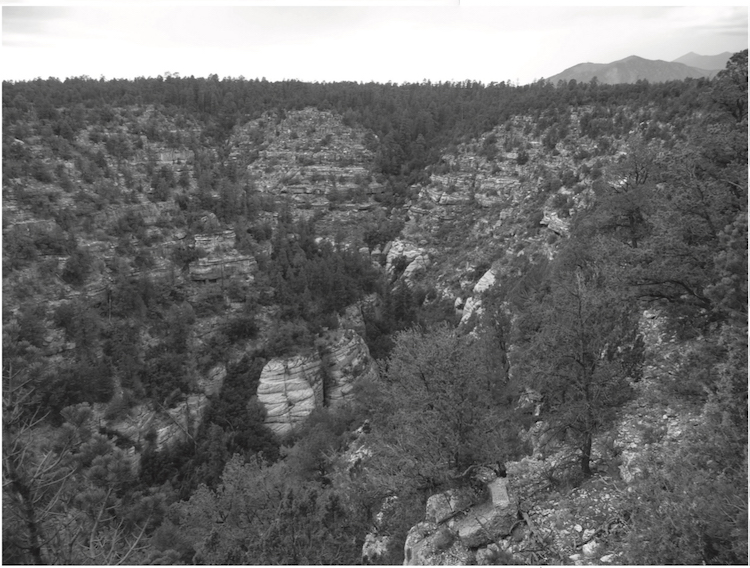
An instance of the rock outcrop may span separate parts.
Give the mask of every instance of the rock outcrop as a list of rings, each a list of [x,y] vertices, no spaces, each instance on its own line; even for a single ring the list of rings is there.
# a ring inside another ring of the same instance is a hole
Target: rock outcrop
[[[351,400],[353,395],[352,391],[356,380],[366,377],[372,377],[375,373],[375,366],[365,342],[358,334],[351,330],[345,330],[327,349],[327,356],[322,360],[329,382],[326,387],[324,401],[326,405],[334,406]]]
[[[404,550],[404,565],[465,565],[475,563],[477,559],[488,556],[485,551],[489,545],[495,546],[504,539],[509,539],[519,522],[517,503],[509,496],[507,479],[490,473],[489,468],[480,468],[488,471],[481,479],[486,480],[487,490],[482,499],[476,492],[469,488],[453,489],[429,498],[427,502],[425,520],[414,526],[407,535]]]
[[[197,434],[209,404],[206,394],[191,394],[181,402],[166,411],[154,409],[145,404],[137,405],[114,420],[106,422],[107,428],[137,445],[143,445],[150,432],[156,432],[155,449],[159,452],[173,448],[179,444],[194,438]],[[105,405],[95,405],[95,409],[100,415],[104,415]]]
[[[235,233],[232,229],[214,233],[196,235],[194,239],[195,247],[205,252],[206,256],[191,263],[189,269],[191,279],[196,282],[207,283],[223,282],[230,278],[240,278],[252,282],[254,273],[257,268],[257,262],[253,257],[240,254],[235,248]]]
[[[320,348],[320,353],[273,359],[266,364],[261,373],[257,394],[258,400],[266,409],[266,425],[279,436],[288,435],[311,414],[314,409],[323,406],[334,406],[351,400],[353,385],[356,380],[374,373],[374,365],[366,345],[360,336],[352,330],[332,334],[327,343]]]
[[[328,209],[329,200],[339,202],[342,196],[363,199],[383,191],[382,185],[372,180],[369,169],[375,155],[365,146],[365,131],[344,125],[341,117],[329,112],[308,108],[302,110],[286,112],[283,117],[270,114],[237,128],[231,138],[232,152],[230,158],[258,179],[258,187],[265,192],[288,196],[298,204],[310,207]]]
[[[479,316],[482,312],[482,300],[480,296],[494,286],[496,281],[496,274],[494,270],[490,269],[481,277],[472,290],[473,296],[467,298],[464,304],[460,324],[466,326],[474,315]]]
[[[569,221],[561,219],[556,211],[544,211],[543,219],[540,222],[541,225],[545,226],[550,230],[555,233],[562,236],[567,236],[569,232]]]
[[[385,270],[387,275],[392,279],[403,277],[405,284],[412,286],[417,276],[425,271],[430,264],[430,258],[428,253],[423,249],[409,242],[401,240],[396,240],[388,244],[385,250],[386,258]]]
[[[309,416],[316,407],[322,405],[323,397],[323,381],[319,356],[299,356],[283,359],[273,359],[266,364],[261,373],[257,394],[258,400],[266,409],[266,425],[280,437],[292,432],[295,426]]]

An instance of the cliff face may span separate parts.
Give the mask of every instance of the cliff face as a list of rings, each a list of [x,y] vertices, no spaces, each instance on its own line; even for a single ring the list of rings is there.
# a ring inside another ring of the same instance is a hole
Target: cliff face
[[[25,179],[4,201],[4,234],[38,243],[61,242],[75,234],[76,245],[93,259],[81,287],[73,286],[59,278],[72,251],[50,247],[46,271],[58,272],[51,278],[43,276],[40,264],[24,264],[4,277],[5,299],[12,310],[18,307],[22,290],[53,299],[55,306],[76,299],[105,306],[124,297],[123,282],[131,286],[146,280],[176,291],[196,307],[194,348],[208,352],[223,323],[215,312],[218,305],[229,307],[228,315],[240,309],[245,298],[270,298],[273,292],[256,259],[272,254],[271,241],[250,238],[243,228],[226,226],[213,212],[203,211],[195,203],[214,204],[225,198],[226,188],[211,185],[201,177],[208,162],[220,162],[268,200],[291,199],[293,217],[319,216],[316,225],[323,236],[362,248],[364,225],[385,217],[377,200],[383,191],[382,180],[371,174],[376,140],[361,128],[351,126],[335,113],[310,109],[268,114],[234,128],[223,149],[200,146],[201,128],[189,121],[177,128],[173,119],[147,107],[140,114],[117,110],[119,127],[99,132],[91,127],[79,133],[75,142],[90,155],[101,152],[97,167],[110,173],[95,182],[87,181],[89,174],[70,163],[64,168],[75,190],[64,190],[57,184]],[[407,226],[399,237],[367,251],[392,282],[401,279],[412,288],[434,286],[440,297],[455,301],[467,322],[478,309],[485,288],[476,281],[491,267],[500,274],[499,252],[525,243],[525,255],[547,247],[548,230],[538,223],[530,231],[523,217],[540,209],[544,200],[536,197],[539,175],[536,142],[523,133],[527,120],[519,117],[511,124],[459,145],[455,152],[446,154],[409,206]],[[312,355],[270,360],[262,375],[258,396],[268,410],[268,423],[278,433],[290,432],[316,407],[350,399],[352,381],[375,371],[359,335],[346,332]],[[257,318],[262,337],[237,346],[228,354],[228,362],[236,361],[274,327],[275,307],[267,306]],[[199,424],[207,401],[196,399],[170,410]],[[142,342],[137,351],[143,362],[147,349],[156,346],[162,332],[149,323],[141,334]],[[55,329],[48,349],[61,357],[77,345]],[[118,158],[108,153],[107,138],[117,136],[128,138],[130,153]],[[342,317],[341,324],[364,332],[364,323],[355,308]],[[23,143],[28,151],[47,160],[42,140],[32,137]],[[259,208],[255,223],[276,227],[276,214]],[[572,167],[571,150],[563,149],[551,168]],[[491,135],[499,152],[492,160],[479,152]],[[59,210],[55,215],[28,207],[32,196],[34,203],[48,202]],[[134,433],[152,420],[135,408]],[[205,371],[189,372],[183,382],[199,384]],[[526,165],[516,163],[520,147],[527,147],[530,159]],[[176,438],[166,432],[160,435],[160,448],[169,446],[164,440]],[[205,396],[201,389],[189,387],[188,396]],[[191,369],[197,369],[198,354],[189,354]],[[166,412],[160,419],[180,430]],[[178,256],[182,250],[192,254],[188,263]]]
[[[283,436],[289,434],[317,407],[322,405],[323,397],[323,379],[321,375],[320,359],[316,356],[307,357],[297,356],[289,359],[275,359],[266,364],[262,371],[257,392],[258,400],[266,409],[266,424],[276,435]]]
[[[374,363],[362,338],[352,330],[346,330],[340,333],[335,333],[322,344],[319,351],[312,355],[273,359],[266,364],[262,371],[257,392],[258,401],[266,408],[266,425],[279,436],[285,436],[295,431],[316,408],[340,405],[352,401],[352,390],[355,381],[361,378],[370,377],[375,372]]]
[[[253,273],[257,270],[257,262],[253,256],[240,254],[235,248],[236,236],[234,230],[227,230],[213,233],[195,235],[192,246],[206,255],[190,264],[189,273],[192,280],[200,284],[219,283],[230,280],[247,284],[252,283],[254,279]]]
[[[471,321],[481,303],[481,296],[492,286],[484,282],[475,288],[481,278],[491,272],[498,281],[517,272],[517,266],[526,259],[553,256],[559,241],[567,236],[570,216],[591,203],[594,179],[589,173],[596,161],[593,157],[581,159],[580,155],[590,155],[592,148],[587,140],[572,135],[557,143],[553,151],[543,145],[533,131],[531,117],[516,117],[475,139],[458,144],[451,152],[443,154],[439,163],[429,168],[430,176],[418,189],[414,199],[408,204],[408,220],[400,238],[387,249],[386,271],[391,274],[394,266],[406,266],[402,276],[405,282],[435,288],[439,296],[455,305],[464,325]],[[577,132],[576,116],[571,116],[570,132]]]
[[[329,201],[345,197],[344,201],[351,204],[350,196],[357,202],[382,192],[382,186],[374,181],[370,169],[374,156],[365,146],[365,132],[343,124],[341,117],[328,112],[311,109],[285,112],[283,116],[269,114],[260,119],[249,122],[235,131],[230,141],[232,148],[230,159],[234,160],[239,168],[247,172],[263,192],[291,197],[295,204],[302,209],[313,208],[327,209]]]
[[[33,159],[49,174],[11,179],[3,198],[3,234],[16,245],[4,247],[3,302],[9,318],[18,316],[20,307],[31,299],[47,308],[39,324],[47,326],[39,353],[50,365],[75,364],[82,342],[72,330],[65,332],[54,323],[54,312],[77,302],[96,312],[96,331],[118,326],[124,319],[139,317],[139,331],[131,352],[132,367],[143,370],[172,334],[164,318],[169,305],[180,306],[188,328],[183,366],[170,375],[183,394],[158,401],[167,407],[155,407],[140,400],[144,394],[140,370],[132,371],[126,381],[116,369],[111,372],[115,395],[110,403],[95,404],[108,428],[137,442],[153,429],[157,432],[156,446],[163,451],[197,434],[212,395],[217,397],[222,388],[213,371],[217,358],[224,372],[264,343],[276,324],[278,307],[272,304],[274,291],[264,270],[273,252],[272,237],[277,229],[280,203],[288,203],[294,219],[317,215],[316,232],[328,240],[361,247],[364,222],[370,221],[383,186],[372,174],[372,134],[345,124],[340,115],[311,109],[268,114],[235,127],[222,147],[205,143],[203,127],[186,117],[177,118],[153,107],[111,109],[113,121],[79,129],[62,158],[49,150],[50,141],[36,134],[15,141],[13,147]],[[286,432],[297,426],[314,407],[351,401],[352,382],[375,371],[365,343],[357,333],[345,331],[324,341],[314,355],[271,360],[264,371],[258,394],[268,409],[269,422],[277,432]],[[341,318],[341,326],[365,331],[360,309],[353,305]],[[79,283],[64,276],[76,249],[84,260]],[[108,341],[92,336],[91,355],[100,358],[113,349]],[[249,323],[227,340],[225,323],[236,316]],[[263,301],[255,311],[247,311],[248,302]],[[217,183],[217,170],[233,182]],[[243,223],[226,222],[239,213]],[[121,406],[121,416],[111,418]]]

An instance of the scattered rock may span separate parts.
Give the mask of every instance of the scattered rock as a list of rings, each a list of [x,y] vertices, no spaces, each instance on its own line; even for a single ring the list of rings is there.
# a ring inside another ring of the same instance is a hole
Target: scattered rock
[[[459,540],[455,539],[455,534],[444,527],[439,529],[435,523],[421,522],[413,527],[408,533],[404,547],[404,565],[468,565],[473,560],[473,556],[467,547]]]
[[[593,541],[588,542],[582,546],[582,552],[585,557],[591,557],[595,555],[599,549],[600,545],[597,541],[591,540]]]

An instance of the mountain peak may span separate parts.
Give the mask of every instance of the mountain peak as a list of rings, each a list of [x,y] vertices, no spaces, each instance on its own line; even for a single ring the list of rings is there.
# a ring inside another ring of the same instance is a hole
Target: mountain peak
[[[573,80],[587,82],[596,77],[598,81],[605,84],[634,83],[640,80],[645,80],[651,82],[663,82],[691,78],[712,77],[717,71],[725,66],[727,60],[721,59],[722,56],[713,56],[707,59],[702,56],[688,54],[676,61],[650,60],[636,55],[632,55],[620,60],[605,64],[581,64],[571,67],[547,80],[553,82]]]
[[[696,68],[707,70],[722,70],[732,55],[730,52],[724,52],[720,54],[708,56],[698,54],[691,52],[675,60],[674,63],[681,63]]]

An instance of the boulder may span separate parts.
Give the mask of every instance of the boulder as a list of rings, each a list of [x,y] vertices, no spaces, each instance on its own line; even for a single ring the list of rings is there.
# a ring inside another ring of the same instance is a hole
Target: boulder
[[[471,318],[475,313],[479,316],[481,315],[483,310],[482,305],[481,299],[476,298],[472,296],[466,299],[463,309],[463,313],[460,321],[460,325],[467,325]]]
[[[543,219],[540,221],[540,225],[547,226],[552,231],[559,235],[564,236],[569,233],[569,222],[560,219],[556,211],[545,211]]]
[[[582,546],[582,551],[584,556],[588,558],[594,556],[599,551],[600,545],[597,541],[593,540],[586,543]]]
[[[497,476],[493,467],[478,466],[472,476],[473,481],[484,483],[489,491],[489,498],[477,505],[477,493],[468,487],[453,489],[430,497],[427,502],[425,520],[409,530],[404,549],[406,565],[453,565],[479,562],[480,558],[473,551],[511,536],[514,526],[518,525],[518,508],[515,500],[509,496],[507,478]],[[493,555],[497,553],[498,549],[493,552],[483,554],[481,561],[488,563]]]
[[[488,483],[488,488],[490,492],[490,499],[494,507],[505,509],[510,507],[511,503],[507,489],[507,479],[503,477],[498,477]]]
[[[511,506],[498,507],[489,501],[469,510],[465,516],[455,521],[452,528],[457,534],[462,543],[469,548],[474,548],[488,544],[510,534],[513,526],[517,519],[517,511]]]
[[[440,494],[434,495],[427,499],[425,521],[436,523],[441,523],[470,508],[476,501],[476,496],[474,492],[468,488],[461,488],[457,489],[452,489]]]

